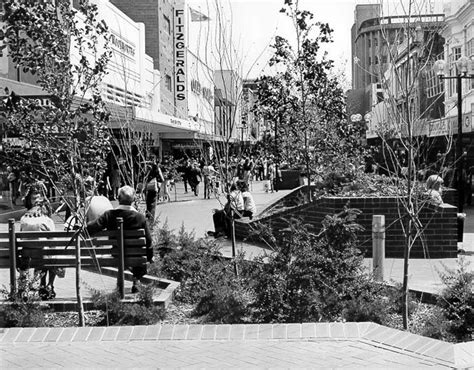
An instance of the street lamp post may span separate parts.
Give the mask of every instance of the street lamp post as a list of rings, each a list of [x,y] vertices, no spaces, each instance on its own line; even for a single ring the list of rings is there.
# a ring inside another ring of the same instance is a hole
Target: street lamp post
[[[352,114],[350,117],[350,121],[353,123],[364,125],[363,126],[361,130],[360,144],[366,144],[366,140],[365,136],[363,139],[362,135],[366,135],[367,125],[368,124],[369,124],[372,117],[370,112],[362,116],[363,115],[358,113],[356,114]]]
[[[451,79],[456,80],[457,102],[457,130],[456,153],[456,158],[458,197],[458,212],[463,213],[464,197],[463,174],[463,164],[464,160],[462,138],[462,79],[474,79],[474,60],[468,58],[464,56],[456,60],[456,76],[446,76],[446,62],[443,60],[439,60],[435,62],[434,67],[435,72],[441,80],[449,80]]]

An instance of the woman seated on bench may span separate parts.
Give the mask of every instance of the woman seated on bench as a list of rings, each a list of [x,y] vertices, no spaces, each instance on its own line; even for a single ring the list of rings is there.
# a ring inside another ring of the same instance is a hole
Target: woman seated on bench
[[[27,209],[26,213],[20,218],[20,231],[55,231],[55,225],[51,217],[51,212],[50,203],[46,197],[44,185],[39,181],[29,187],[23,203]],[[64,268],[49,268],[47,269],[35,270],[35,275],[37,272],[41,274],[39,293],[40,297],[44,300],[53,299],[56,295],[54,288],[54,282],[57,275],[64,277]],[[24,274],[29,267],[29,259],[23,258],[21,262],[21,268]],[[49,272],[49,280],[46,279]]]
[[[249,190],[249,186],[248,183],[244,182],[240,182],[240,191],[241,191],[244,202],[244,206],[243,217],[247,217],[251,220],[256,213],[257,211],[256,207],[255,202],[252,195]]]
[[[238,219],[241,218],[244,212],[244,201],[241,192],[236,184],[232,184],[230,189],[230,193],[229,195],[230,201],[226,203],[223,210],[214,210],[213,219],[214,227],[215,231],[208,231],[207,234],[216,238],[224,236],[229,236],[231,229],[231,211],[233,209],[234,219]]]

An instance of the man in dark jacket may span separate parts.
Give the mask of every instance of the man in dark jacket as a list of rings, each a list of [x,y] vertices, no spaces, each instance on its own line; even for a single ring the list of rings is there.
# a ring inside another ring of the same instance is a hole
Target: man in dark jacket
[[[153,257],[152,240],[148,225],[145,216],[137,211],[132,205],[135,196],[135,192],[133,188],[129,186],[124,186],[119,189],[118,194],[119,205],[114,209],[107,211],[95,220],[87,224],[87,230],[91,235],[105,229],[110,230],[116,230],[118,227],[116,219],[120,216],[123,220],[123,227],[127,230],[144,229],[145,231],[147,258],[148,262],[153,262]],[[134,277],[133,282],[132,293],[136,293],[138,290],[136,286],[137,281],[146,274],[146,267],[132,267],[132,272]]]

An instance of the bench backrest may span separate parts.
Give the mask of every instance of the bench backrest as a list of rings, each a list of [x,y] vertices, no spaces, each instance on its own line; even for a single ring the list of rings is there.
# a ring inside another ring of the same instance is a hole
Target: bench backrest
[[[111,266],[118,268],[117,279],[117,288],[122,299],[125,295],[124,280],[124,267],[147,267],[145,230],[125,230],[121,216],[116,218],[118,229],[100,232],[94,235],[94,239],[86,239],[84,233],[80,233],[61,231],[16,231],[14,218],[9,220],[7,233],[0,233],[0,267],[10,267],[10,289],[12,296],[17,290],[17,284],[16,273],[17,265],[23,268],[75,267],[78,281],[82,267],[92,266],[99,267]]]
[[[42,267],[75,267],[76,263],[75,252],[78,236],[80,241],[81,255],[81,264],[85,267],[95,266],[114,267],[118,266],[119,248],[119,238],[118,230],[99,232],[90,239],[81,238],[73,232],[61,231],[19,231],[14,233],[18,261],[27,259],[29,267],[33,268]],[[124,254],[126,267],[144,266],[146,262],[146,245],[145,232],[142,228],[138,230],[123,230],[124,236]],[[0,232],[0,268],[8,268],[10,264],[9,258],[11,241],[9,232]]]

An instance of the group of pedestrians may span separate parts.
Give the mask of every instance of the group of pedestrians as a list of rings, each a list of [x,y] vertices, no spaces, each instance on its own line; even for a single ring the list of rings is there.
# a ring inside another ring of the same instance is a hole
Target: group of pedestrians
[[[261,155],[251,155],[240,158],[235,156],[230,158],[230,166],[235,180],[240,180],[248,183],[254,181],[265,181],[265,192],[271,192],[278,191],[279,186],[278,186],[282,179],[281,170],[277,168],[275,159],[271,156]]]

